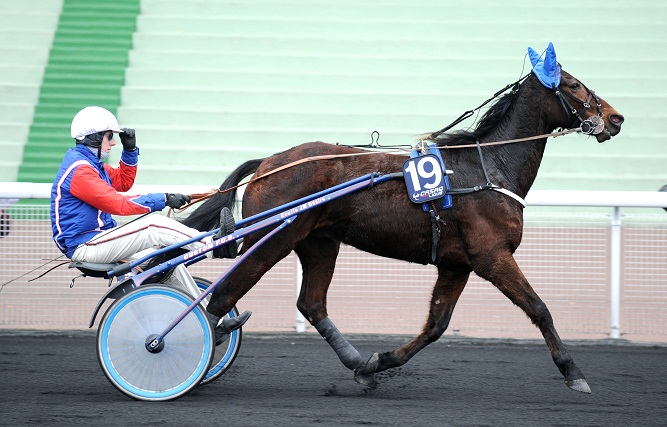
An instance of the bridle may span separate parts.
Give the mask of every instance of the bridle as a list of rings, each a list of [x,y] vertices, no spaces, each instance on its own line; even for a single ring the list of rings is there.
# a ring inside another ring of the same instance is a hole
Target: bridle
[[[561,91],[552,82],[552,89],[560,102],[567,115],[572,114],[579,121],[581,132],[588,135],[599,134],[604,128],[604,123],[602,119],[602,108],[600,98],[596,95],[594,91],[585,86],[583,83],[579,82],[588,92],[588,97],[586,101],[581,100],[570,94]],[[597,116],[591,116],[586,119],[582,119],[582,114],[587,110],[592,108],[591,104],[591,100],[595,100],[597,112]],[[572,106],[568,98],[581,104],[582,106],[581,110],[578,110]]]

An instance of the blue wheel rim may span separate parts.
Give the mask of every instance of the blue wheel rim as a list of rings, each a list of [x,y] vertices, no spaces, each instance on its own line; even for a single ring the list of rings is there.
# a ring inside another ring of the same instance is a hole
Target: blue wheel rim
[[[109,380],[124,393],[141,400],[167,400],[181,396],[199,383],[208,370],[213,354],[213,338],[208,321],[200,308],[196,308],[185,317],[165,338],[165,349],[159,353],[151,353],[143,346],[148,335],[160,333],[193,301],[179,291],[159,286],[150,286],[143,289],[139,289],[118,300],[110,309],[102,323],[98,337],[98,352],[103,369]]]

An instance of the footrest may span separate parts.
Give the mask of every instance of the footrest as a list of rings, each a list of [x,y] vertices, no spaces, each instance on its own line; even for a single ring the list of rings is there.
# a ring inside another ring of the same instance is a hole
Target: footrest
[[[92,277],[99,277],[103,278],[108,279],[108,272],[113,269],[119,265],[118,263],[105,264],[101,263],[83,262],[79,262],[73,261],[67,266],[70,268],[76,268],[87,276]]]

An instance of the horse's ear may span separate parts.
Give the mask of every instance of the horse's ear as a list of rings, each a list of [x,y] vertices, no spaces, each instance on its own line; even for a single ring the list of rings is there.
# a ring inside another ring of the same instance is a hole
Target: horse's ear
[[[528,47],[528,52],[531,63],[533,67],[539,63],[540,61],[540,54],[533,49],[532,47]]]
[[[533,68],[533,72],[544,86],[548,88],[557,87],[560,83],[561,71],[556,58],[555,50],[552,43],[550,42],[546,52],[544,60],[542,60],[540,54],[530,47],[528,48],[528,52]]]
[[[546,51],[544,62],[544,73],[549,76],[559,76],[560,72],[559,67],[557,62],[555,50],[552,43],[550,42]]]

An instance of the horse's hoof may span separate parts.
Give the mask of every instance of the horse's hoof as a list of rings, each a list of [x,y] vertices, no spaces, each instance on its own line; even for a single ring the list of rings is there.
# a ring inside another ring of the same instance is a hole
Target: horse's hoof
[[[379,353],[373,353],[373,355],[367,360],[365,364],[355,369],[355,374],[367,374],[376,372],[379,364]]]
[[[366,374],[361,374],[355,371],[354,380],[358,383],[362,385],[366,389],[373,390],[377,388],[377,382],[374,373]]]
[[[367,389],[375,389],[377,386],[377,382],[375,377],[375,373],[377,369],[379,362],[379,353],[374,353],[365,364],[361,366],[354,370],[354,378],[356,382],[362,385]]]
[[[591,394],[591,390],[585,379],[576,379],[569,381],[565,381],[566,385],[571,389],[577,391],[588,394]]]

